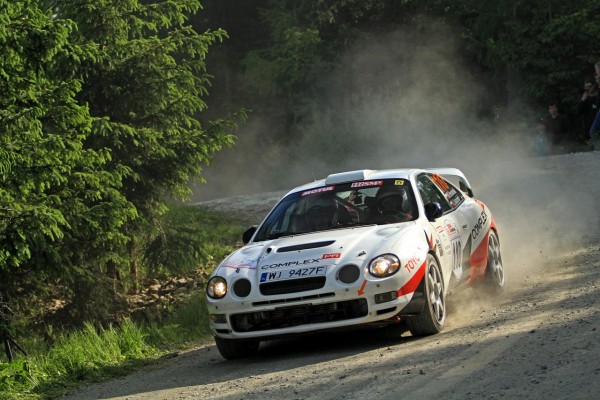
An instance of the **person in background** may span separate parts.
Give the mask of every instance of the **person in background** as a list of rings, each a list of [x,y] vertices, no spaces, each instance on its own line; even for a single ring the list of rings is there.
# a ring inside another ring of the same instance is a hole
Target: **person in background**
[[[545,156],[549,154],[549,145],[546,130],[546,126],[545,122],[543,118],[538,118],[536,121],[535,146],[534,150],[536,156]]]
[[[594,120],[589,130],[590,142],[594,150],[599,151],[600,149],[600,111],[597,112]],[[595,79],[598,87],[600,84],[600,62],[595,64],[596,74]],[[599,105],[600,108],[600,102]]]
[[[581,133],[583,141],[590,141],[590,129],[600,108],[600,97],[598,94],[598,86],[595,79],[589,78],[584,81],[584,89],[579,103],[576,108],[576,113],[581,119],[582,132]]]
[[[560,154],[566,152],[567,148],[570,144],[569,135],[570,128],[568,118],[559,112],[558,103],[557,101],[550,101],[548,104],[548,109],[549,117],[545,118],[546,126],[546,130],[550,144],[552,154]]]

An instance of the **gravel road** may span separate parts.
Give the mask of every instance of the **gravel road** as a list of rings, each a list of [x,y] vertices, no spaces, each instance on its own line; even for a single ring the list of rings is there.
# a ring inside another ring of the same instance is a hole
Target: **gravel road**
[[[600,239],[598,202],[600,192],[600,151],[510,162],[506,165],[497,164],[473,171],[463,168],[476,190],[476,196],[485,201],[492,210],[499,226],[507,280],[505,293],[493,300],[481,298],[468,289],[448,299],[450,309],[446,329],[439,335],[416,339],[401,327],[369,329],[333,334],[321,334],[263,343],[259,355],[245,360],[225,361],[211,342],[162,361],[123,378],[86,387],[63,399],[213,399],[217,400],[260,399],[424,399],[440,397],[455,399],[594,399],[600,396]],[[245,213],[249,223],[266,211],[282,194],[278,192],[209,202],[205,206]]]

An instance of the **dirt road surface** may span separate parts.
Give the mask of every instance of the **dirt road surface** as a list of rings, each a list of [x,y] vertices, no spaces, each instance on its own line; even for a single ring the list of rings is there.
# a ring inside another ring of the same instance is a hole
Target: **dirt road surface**
[[[119,379],[86,387],[64,399],[204,399],[227,400],[252,399],[420,399],[438,398],[467,399],[595,399],[600,397],[600,239],[598,203],[600,198],[600,152],[591,152],[515,162],[509,166],[494,165],[473,172],[476,195],[489,205],[498,223],[507,279],[505,292],[496,299],[484,299],[468,289],[448,299],[450,310],[446,328],[441,334],[416,339],[400,327],[322,334],[262,343],[259,356],[233,362],[224,360],[213,345],[209,343]],[[235,211],[251,210],[246,216],[261,215],[281,194],[261,195],[212,202],[205,205]]]

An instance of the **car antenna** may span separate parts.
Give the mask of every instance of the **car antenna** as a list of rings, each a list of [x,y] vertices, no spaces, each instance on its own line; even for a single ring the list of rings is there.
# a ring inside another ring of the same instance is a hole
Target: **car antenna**
[[[313,181],[317,181],[316,177],[314,173],[315,172],[311,172],[313,177]]]

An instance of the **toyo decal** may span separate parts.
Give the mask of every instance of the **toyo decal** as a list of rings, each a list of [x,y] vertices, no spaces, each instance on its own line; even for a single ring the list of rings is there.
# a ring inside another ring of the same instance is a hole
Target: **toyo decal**
[[[421,259],[418,254],[415,253],[407,262],[408,263],[404,264],[405,269],[409,272],[412,272],[415,268],[419,266],[418,262],[419,263]]]
[[[397,295],[398,297],[410,294],[410,293],[414,293],[425,274],[426,261],[424,261],[418,268],[411,278],[404,286],[397,290]]]

